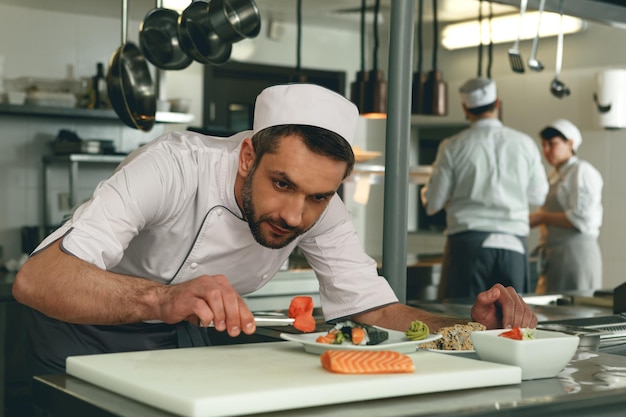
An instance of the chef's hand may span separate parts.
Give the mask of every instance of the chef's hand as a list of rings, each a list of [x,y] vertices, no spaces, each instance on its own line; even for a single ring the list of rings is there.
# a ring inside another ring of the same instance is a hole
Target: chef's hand
[[[224,275],[204,275],[180,284],[165,286],[166,292],[162,298],[161,307],[162,320],[168,323],[174,323],[185,320],[195,325],[206,327],[212,322],[215,329],[219,331],[226,330],[231,337],[237,337],[242,330],[245,334],[253,334],[256,329],[253,315],[244,301],[231,285]]]
[[[490,289],[478,294],[476,301],[471,310],[471,314],[472,320],[482,323],[489,329],[517,327],[526,327],[535,328],[538,322],[537,318],[531,309],[513,287],[505,287],[500,284],[496,284]]]

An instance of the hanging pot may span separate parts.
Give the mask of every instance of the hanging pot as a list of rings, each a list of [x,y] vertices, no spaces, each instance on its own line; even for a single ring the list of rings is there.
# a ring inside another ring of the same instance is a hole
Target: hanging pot
[[[424,114],[424,84],[426,80],[427,73],[423,72],[422,58],[423,54],[422,37],[423,15],[423,0],[418,0],[418,10],[417,31],[417,35],[415,40],[417,45],[417,65],[416,72],[413,73],[412,86],[412,97],[411,110],[412,114]]]
[[[427,73],[423,89],[423,114],[443,116],[447,114],[447,85],[443,79],[443,73],[437,69],[438,37],[437,0],[433,0],[433,43],[432,70]]]
[[[178,37],[178,23],[179,13],[173,10],[158,7],[149,11],[144,18],[139,33],[139,42],[141,50],[147,60],[158,68],[166,70],[180,70],[188,67],[194,60],[183,51],[180,45]]]
[[[232,50],[232,44],[221,39],[215,31],[209,17],[209,2],[202,0],[196,0],[183,11],[178,20],[178,37],[180,41],[180,45],[184,52],[198,62],[205,64],[221,64],[226,62],[230,57]]]
[[[209,11],[209,19],[213,28],[222,41],[232,43],[237,42],[245,38],[251,38],[255,37],[260,33],[261,23],[259,9],[253,0],[211,0]]]
[[[151,130],[155,122],[156,106],[156,98],[155,91],[148,65],[140,50],[135,44],[126,41],[127,37],[128,13],[128,0],[122,0],[122,44],[111,57],[107,74],[107,89],[110,101],[116,113],[123,122],[131,127],[145,131]]]

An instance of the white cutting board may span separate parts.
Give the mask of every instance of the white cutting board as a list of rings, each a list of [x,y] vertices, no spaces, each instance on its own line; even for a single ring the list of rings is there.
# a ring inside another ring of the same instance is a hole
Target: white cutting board
[[[470,388],[521,383],[521,368],[486,362],[454,355],[425,351],[410,354],[416,366],[416,372],[411,374],[358,375],[335,374],[322,369],[318,355],[304,352],[303,346],[295,342],[271,342],[254,344],[76,356],[67,358],[67,373],[114,392],[182,416],[195,417],[223,417],[373,399]]]

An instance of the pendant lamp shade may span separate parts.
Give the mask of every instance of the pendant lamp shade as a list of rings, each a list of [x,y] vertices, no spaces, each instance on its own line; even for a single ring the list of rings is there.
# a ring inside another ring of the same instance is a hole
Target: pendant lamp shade
[[[365,51],[365,0],[361,0],[361,5],[361,69],[356,75],[356,79],[351,85],[351,100],[358,108],[361,115],[368,118],[386,118],[387,94],[387,85],[382,71],[378,70],[377,65],[378,35],[378,16],[380,4],[380,0],[376,0],[374,23],[374,35],[375,41],[373,70],[366,71],[364,59]]]

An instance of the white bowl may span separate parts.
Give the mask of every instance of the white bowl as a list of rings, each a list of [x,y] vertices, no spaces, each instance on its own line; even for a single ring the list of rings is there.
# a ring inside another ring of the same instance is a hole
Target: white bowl
[[[535,329],[533,340],[515,340],[498,336],[507,329],[497,329],[495,330],[477,331],[470,334],[476,353],[482,360],[521,367],[523,380],[555,377],[569,362],[575,354],[579,341],[579,337],[558,332]]]

